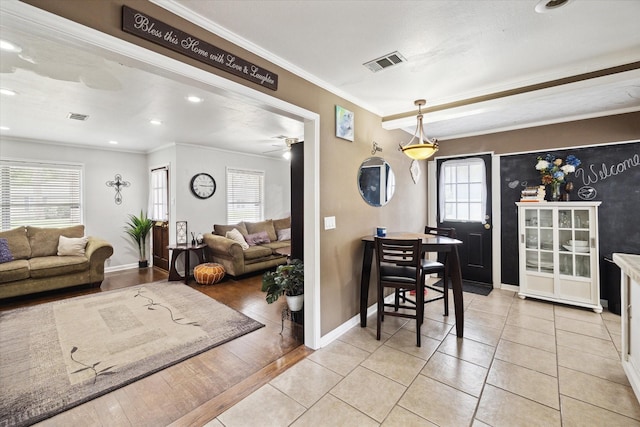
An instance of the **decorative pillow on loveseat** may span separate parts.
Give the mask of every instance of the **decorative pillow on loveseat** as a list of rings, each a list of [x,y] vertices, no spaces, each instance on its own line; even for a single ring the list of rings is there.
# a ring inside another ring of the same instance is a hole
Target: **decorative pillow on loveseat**
[[[236,242],[241,246],[243,250],[245,250],[249,248],[249,246],[241,232],[234,228],[231,230],[226,232],[225,237],[235,241]]]
[[[250,246],[255,246],[262,243],[270,243],[271,241],[269,238],[268,234],[266,231],[262,231],[257,233],[247,235],[246,237],[246,241],[249,245]]]
[[[282,241],[291,240],[291,228],[287,228],[285,229],[277,230],[278,240],[278,241]]]
[[[57,252],[57,256],[84,256],[87,243],[88,243],[88,237],[74,238],[68,238],[61,235],[59,238],[59,242]]]
[[[0,238],[0,263],[5,263],[13,260],[14,259],[8,245],[8,242],[6,238]]]
[[[268,220],[253,223],[249,222],[245,222],[245,225],[248,232],[247,234],[254,234],[262,232],[266,232],[269,238],[269,241],[276,241],[277,237],[273,222],[274,221],[270,219]]]

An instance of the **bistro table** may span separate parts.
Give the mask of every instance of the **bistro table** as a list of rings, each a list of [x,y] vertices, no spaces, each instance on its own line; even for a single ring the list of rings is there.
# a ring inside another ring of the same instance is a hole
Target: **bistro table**
[[[170,245],[166,247],[172,252],[171,259],[171,264],[169,274],[168,281],[176,281],[184,279],[184,283],[188,284],[189,276],[190,262],[189,258],[190,252],[194,252],[198,258],[200,264],[204,262],[204,248],[208,246],[205,244],[188,245],[182,244]],[[178,257],[183,252],[185,253],[184,262],[185,267],[184,270],[184,276],[181,276],[178,272],[176,266],[176,261]]]
[[[463,303],[462,280],[457,246],[463,243],[459,240],[448,237],[421,233],[397,232],[387,234],[386,238],[407,239],[422,239],[422,247],[424,252],[449,252],[449,256],[447,256],[448,269],[453,291],[456,326],[456,336],[462,338],[463,336],[464,322]],[[360,310],[361,326],[366,328],[367,318],[368,299],[371,270],[375,245],[375,236],[369,234],[361,239],[364,244],[364,249],[360,289]]]

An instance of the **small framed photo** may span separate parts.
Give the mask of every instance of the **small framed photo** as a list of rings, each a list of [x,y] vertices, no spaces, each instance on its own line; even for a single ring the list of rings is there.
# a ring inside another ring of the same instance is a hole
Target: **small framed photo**
[[[336,105],[336,137],[344,139],[353,142],[354,140],[354,113],[340,106]]]
[[[186,245],[188,241],[187,225],[187,221],[176,221],[176,243],[179,245]]]

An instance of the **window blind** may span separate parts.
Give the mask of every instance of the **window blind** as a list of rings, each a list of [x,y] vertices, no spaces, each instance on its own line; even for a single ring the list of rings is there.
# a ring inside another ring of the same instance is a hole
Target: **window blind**
[[[1,229],[6,230],[20,226],[63,227],[82,223],[81,186],[82,168],[78,166],[47,164],[35,164],[22,162],[2,161],[0,165],[0,194],[1,198],[0,207]]]
[[[255,222],[264,220],[264,171],[257,171],[227,168],[227,224],[233,224],[243,221]]]

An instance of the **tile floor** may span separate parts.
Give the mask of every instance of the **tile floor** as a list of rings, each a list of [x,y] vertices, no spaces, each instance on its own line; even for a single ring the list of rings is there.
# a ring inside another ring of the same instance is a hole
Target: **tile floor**
[[[640,404],[628,382],[619,361],[620,341],[620,317],[606,311],[599,315],[588,310],[531,300],[521,300],[513,292],[494,290],[488,297],[465,293],[465,339],[455,338],[454,316],[442,317],[442,302],[427,304],[422,332],[422,348],[415,347],[415,321],[391,317],[385,319],[381,341],[375,339],[375,317],[370,317],[367,328],[355,327],[326,347],[317,351],[207,424],[213,426],[508,426],[640,426]]]

